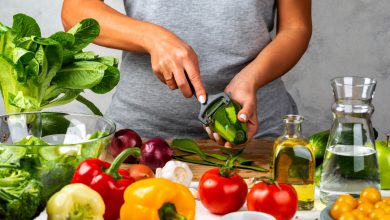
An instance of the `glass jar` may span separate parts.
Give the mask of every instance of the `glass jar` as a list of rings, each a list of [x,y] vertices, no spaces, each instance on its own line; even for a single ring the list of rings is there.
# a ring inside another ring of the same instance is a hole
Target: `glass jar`
[[[307,139],[302,135],[301,128],[304,118],[299,115],[288,115],[283,118],[285,125],[284,134],[275,140],[274,144],[272,166],[272,173],[273,179],[280,183],[291,184],[297,192],[298,196],[298,210],[311,210],[314,206],[314,183],[315,159],[312,148]]]
[[[371,122],[371,116],[374,110],[372,103],[373,94],[375,89],[376,83],[375,79],[359,77],[340,77],[332,80],[331,83],[333,90],[335,102],[332,106],[333,118],[333,122],[324,157],[323,170],[321,175],[320,192],[320,198],[323,203],[333,202],[339,195],[348,193],[357,197],[363,188],[369,186],[373,186],[379,188],[379,176],[374,134]]]

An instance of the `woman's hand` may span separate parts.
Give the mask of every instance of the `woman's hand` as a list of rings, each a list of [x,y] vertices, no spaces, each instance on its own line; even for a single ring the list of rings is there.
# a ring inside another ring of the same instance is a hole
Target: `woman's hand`
[[[91,0],[87,1],[81,0],[63,0],[62,19],[65,29],[68,29],[78,22],[82,19],[87,17],[96,19],[99,23],[101,28],[99,36],[94,42],[99,45],[133,52],[148,53],[151,55],[152,68],[157,77],[172,90],[179,88],[185,97],[191,97],[192,93],[184,73],[187,72],[189,78],[194,88],[198,99],[202,104],[206,99],[206,93],[203,85],[201,81],[197,55],[191,47],[174,34],[161,26],[144,21],[137,20],[127,16],[106,5],[103,1],[97,0]]]
[[[188,98],[192,96],[192,92],[185,76],[187,74],[195,90],[199,102],[204,103],[206,98],[206,93],[203,85],[201,79],[197,55],[191,47],[174,34],[161,27],[156,27],[149,33],[147,49],[151,56],[151,62],[153,71],[159,80],[167,85],[172,90],[179,88],[183,95]]]
[[[254,81],[248,78],[247,75],[242,71],[234,77],[225,89],[225,92],[229,92],[232,94],[231,98],[242,106],[242,109],[238,112],[237,117],[239,121],[248,123],[247,124],[248,133],[247,131],[248,141],[252,139],[258,128],[257,106],[256,103],[256,89],[254,85]],[[214,132],[208,127],[204,127],[209,136],[209,138],[215,141],[220,145],[229,148],[233,146],[231,142],[226,142],[221,136]]]

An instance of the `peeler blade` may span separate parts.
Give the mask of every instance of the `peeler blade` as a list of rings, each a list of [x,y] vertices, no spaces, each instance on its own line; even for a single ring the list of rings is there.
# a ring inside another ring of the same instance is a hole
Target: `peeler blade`
[[[208,125],[210,122],[210,116],[212,116],[218,108],[229,103],[230,101],[231,94],[229,93],[228,93],[223,92],[212,95],[207,95],[207,99],[205,103],[201,104],[200,112],[199,113],[198,118],[203,124]],[[195,100],[197,100],[196,93],[195,95],[195,90],[185,70],[184,73]],[[215,102],[216,103],[219,102],[218,104],[214,106]]]
[[[230,101],[231,94],[229,93],[222,92],[212,95],[208,95],[207,100],[205,103],[201,104],[201,106],[198,118],[203,124],[208,125],[210,122],[210,116],[212,116],[218,108],[229,103]]]

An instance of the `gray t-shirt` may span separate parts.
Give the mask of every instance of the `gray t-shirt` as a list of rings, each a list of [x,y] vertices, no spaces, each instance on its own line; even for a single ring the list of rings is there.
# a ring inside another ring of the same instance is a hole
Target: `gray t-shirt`
[[[259,54],[259,53],[271,40],[270,32],[274,26],[275,0],[246,0],[242,1],[230,0],[124,0],[127,15],[136,19],[146,21],[160,25],[173,32],[192,47],[198,55],[200,68],[203,82],[208,93],[212,94],[222,92],[233,77]],[[106,115],[117,123],[118,128],[132,128],[146,138],[158,136],[164,138],[186,137],[193,138],[208,138],[197,118],[199,111],[199,104],[193,99],[187,99],[183,97],[179,90],[171,91],[167,86],[160,82],[152,72],[149,54],[139,54],[127,52],[123,52],[121,67],[121,79]],[[284,115],[297,113],[296,105],[286,90],[281,79],[277,79],[261,88],[257,94],[257,105],[259,120],[259,129],[256,138],[265,137],[278,137],[283,130],[281,117]]]

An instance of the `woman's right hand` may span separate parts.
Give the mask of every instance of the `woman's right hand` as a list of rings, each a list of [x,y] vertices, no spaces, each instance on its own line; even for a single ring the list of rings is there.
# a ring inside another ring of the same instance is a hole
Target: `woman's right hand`
[[[164,83],[172,90],[178,89],[179,88],[183,95],[188,98],[192,96],[192,92],[185,76],[185,72],[187,74],[195,90],[196,95],[199,102],[204,103],[206,99],[206,93],[201,79],[197,55],[190,45],[186,43],[173,33],[161,27],[155,27],[147,38],[146,45],[146,49],[151,56],[151,60],[152,70],[159,80]]]

